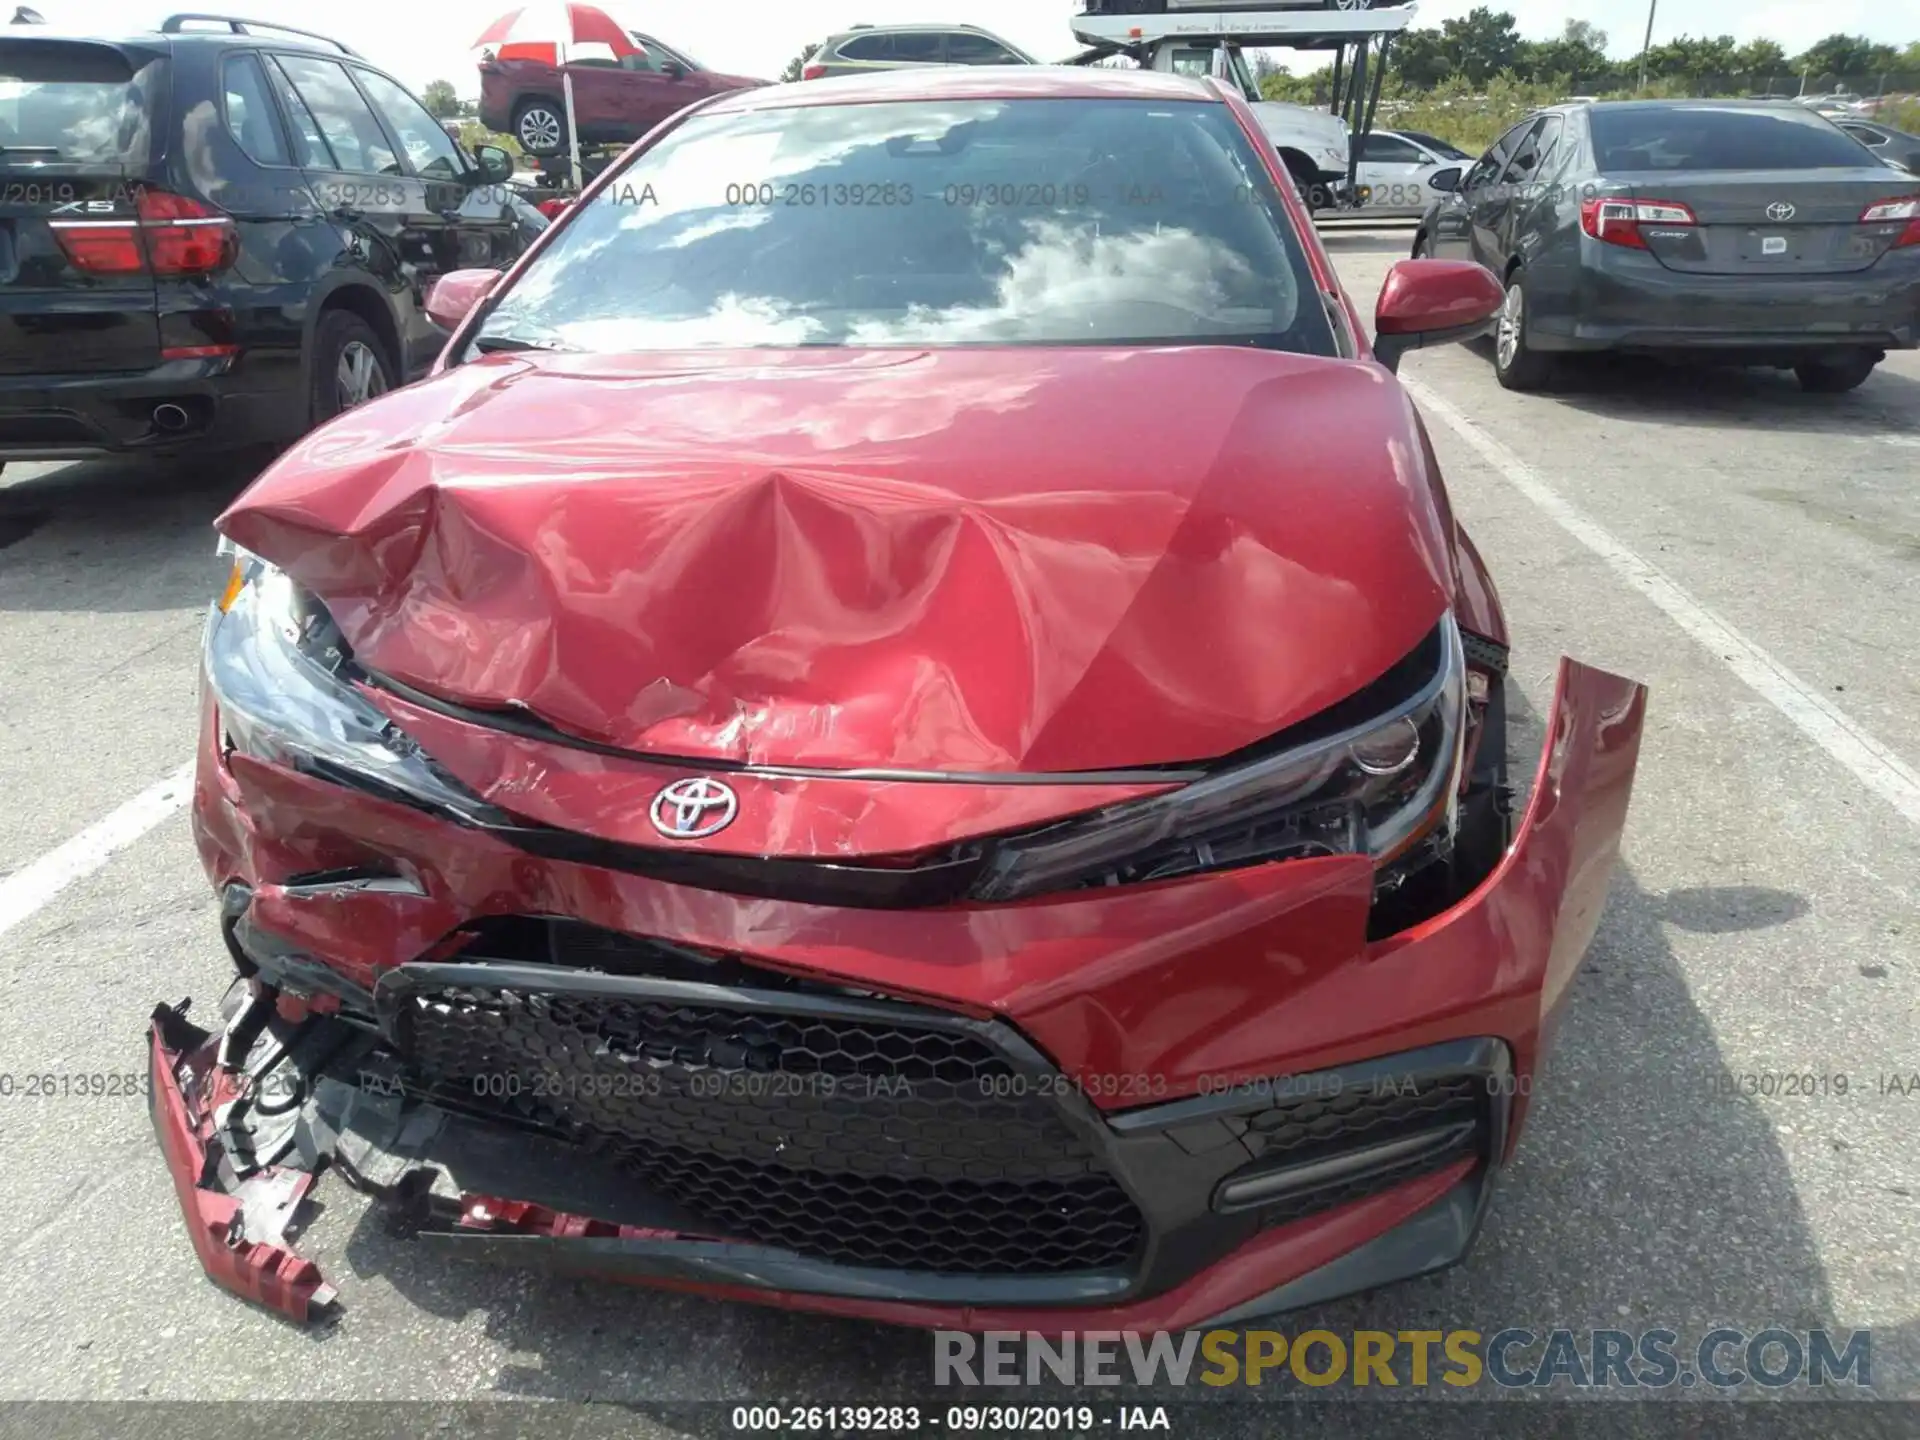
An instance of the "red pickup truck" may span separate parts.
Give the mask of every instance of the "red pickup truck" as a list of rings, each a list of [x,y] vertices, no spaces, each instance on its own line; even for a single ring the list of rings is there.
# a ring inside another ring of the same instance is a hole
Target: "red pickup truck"
[[[618,59],[573,58],[563,68],[572,79],[576,123],[582,145],[632,142],[684,107],[716,93],[763,85],[770,82],[712,71],[650,36],[629,32],[640,53]],[[526,152],[540,157],[564,152],[568,143],[561,69],[538,60],[489,58],[480,64],[481,88],[479,119],[491,130],[512,134]]]

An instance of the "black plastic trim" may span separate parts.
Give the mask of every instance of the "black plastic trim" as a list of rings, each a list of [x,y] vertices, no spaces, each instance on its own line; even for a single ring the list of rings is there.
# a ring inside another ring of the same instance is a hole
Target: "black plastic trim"
[[[1353,1183],[1423,1158],[1437,1158],[1452,1152],[1463,1152],[1474,1136],[1476,1126],[1462,1122],[1384,1142],[1358,1150],[1343,1152],[1302,1164],[1271,1166],[1230,1177],[1216,1189],[1213,1208],[1223,1213],[1254,1209],[1320,1188]]]
[[[1312,1271],[1193,1327],[1201,1330],[1318,1306],[1338,1299],[1449,1268],[1465,1258],[1476,1239],[1490,1199],[1497,1169],[1485,1166],[1462,1180],[1434,1203],[1393,1229]]]
[[[949,1275],[841,1265],[767,1247],[720,1242],[589,1237],[570,1238],[447,1230],[422,1230],[416,1238],[452,1257],[538,1267],[585,1276],[678,1281],[741,1286],[794,1293],[922,1304],[1055,1307],[1110,1304],[1126,1297],[1134,1278],[1124,1273],[1090,1272],[1047,1276]]]

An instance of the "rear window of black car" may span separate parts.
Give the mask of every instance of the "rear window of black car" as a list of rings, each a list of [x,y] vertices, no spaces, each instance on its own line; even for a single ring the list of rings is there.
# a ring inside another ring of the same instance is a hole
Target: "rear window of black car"
[[[1727,171],[1859,167],[1865,160],[1857,143],[1826,120],[1792,105],[1747,107],[1595,108],[1590,114],[1592,140],[1599,167],[1604,173],[1679,170]]]
[[[141,165],[147,161],[150,142],[149,98],[163,63],[156,58],[139,66],[118,50],[104,45],[43,39],[0,41],[0,165],[56,161]]]
[[[617,175],[594,203],[580,206],[483,323],[480,340],[598,351],[760,346],[1248,344],[1318,354],[1337,353],[1303,248],[1258,154],[1228,109],[1217,103],[1126,100],[996,99],[787,108],[691,119]]]

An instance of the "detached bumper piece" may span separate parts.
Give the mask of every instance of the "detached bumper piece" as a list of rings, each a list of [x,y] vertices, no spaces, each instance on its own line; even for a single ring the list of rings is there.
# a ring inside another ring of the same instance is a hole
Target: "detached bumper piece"
[[[241,1100],[248,1077],[221,1065],[222,1045],[187,1019],[185,1002],[179,1008],[159,1007],[154,1012],[149,1039],[151,1115],[197,1255],[209,1276],[245,1298],[304,1323],[329,1309],[337,1297],[313,1263],[294,1255],[285,1240],[315,1177],[312,1172],[255,1162],[245,1143],[229,1148],[220,1118]]]
[[[522,919],[494,935],[535,936],[534,955],[592,958],[593,968],[526,958],[504,942],[397,968],[326,1015],[281,1000],[263,971],[237,989],[226,1032],[217,1038],[164,1007],[152,1025],[154,1115],[204,1267],[220,1284],[304,1322],[334,1296],[286,1240],[313,1180],[327,1166],[393,1209],[421,1242],[450,1255],[624,1280],[707,1286],[733,1293],[1033,1310],[1118,1307],[1169,1291],[1272,1230],[1446,1171],[1470,1182],[1469,1239],[1506,1137],[1507,1047],[1481,1038],[1106,1116],[1008,1024],[810,983],[735,961],[559,921]],[[1354,1281],[1370,1285],[1401,1277],[1373,1266]]]

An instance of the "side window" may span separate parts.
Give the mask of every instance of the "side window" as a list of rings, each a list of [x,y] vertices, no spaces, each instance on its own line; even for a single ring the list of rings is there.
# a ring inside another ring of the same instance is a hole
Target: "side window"
[[[431,178],[456,181],[464,175],[464,166],[453,141],[422,104],[395,82],[377,72],[361,69],[357,73],[363,87],[393,132],[398,135],[415,172]]]
[[[648,58],[650,68],[658,69],[663,62],[674,61],[691,73],[700,71],[703,67],[697,64],[688,56],[676,50],[655,38],[636,32],[628,32],[634,43],[642,48]]]
[[[375,116],[343,67],[334,61],[305,56],[281,55],[276,60],[310,113],[333,156],[335,167],[343,171],[376,174],[402,174],[403,170]]]
[[[893,58],[891,45],[892,37],[887,34],[870,34],[857,37],[842,44],[836,53],[839,58],[856,61],[885,61]]]
[[[334,160],[316,121],[284,73],[272,59],[263,59],[262,67],[269,87],[279,98],[283,112],[289,118],[294,164],[316,168],[336,168]]]
[[[1493,183],[1519,139],[1534,122],[1529,120],[1507,132],[1489,148],[1468,172],[1462,183],[1462,191]]]
[[[239,54],[224,59],[221,70],[224,112],[228,130],[243,152],[258,164],[286,167],[292,163],[259,58],[252,54]]]
[[[1214,51],[1210,48],[1198,48],[1184,47],[1171,51],[1170,62],[1173,73],[1196,78],[1207,78],[1213,74]]]
[[[972,32],[951,32],[947,38],[947,59],[950,64],[1001,65],[1017,63],[1015,57],[1003,47],[988,37]]]
[[[903,31],[894,33],[891,58],[897,62],[926,63],[941,63],[943,56],[943,37],[938,31]]]
[[[1501,176],[1501,184],[1523,184],[1529,182],[1538,174],[1543,156],[1542,142],[1549,122],[1555,117],[1541,117],[1530,124],[1513,150],[1509,161]]]
[[[1847,125],[1840,127],[1862,144],[1875,148],[1884,147],[1890,139],[1887,135],[1864,127]]]
[[[1527,143],[1533,152],[1534,163],[1523,176],[1516,175],[1516,179],[1539,181],[1561,170],[1570,146],[1563,142],[1564,121],[1560,115],[1549,115],[1542,122],[1538,131],[1529,136]]]
[[[1418,164],[1424,161],[1423,153],[1413,145],[1396,137],[1370,133],[1366,136],[1362,149],[1362,159],[1372,162],[1402,164]]]

